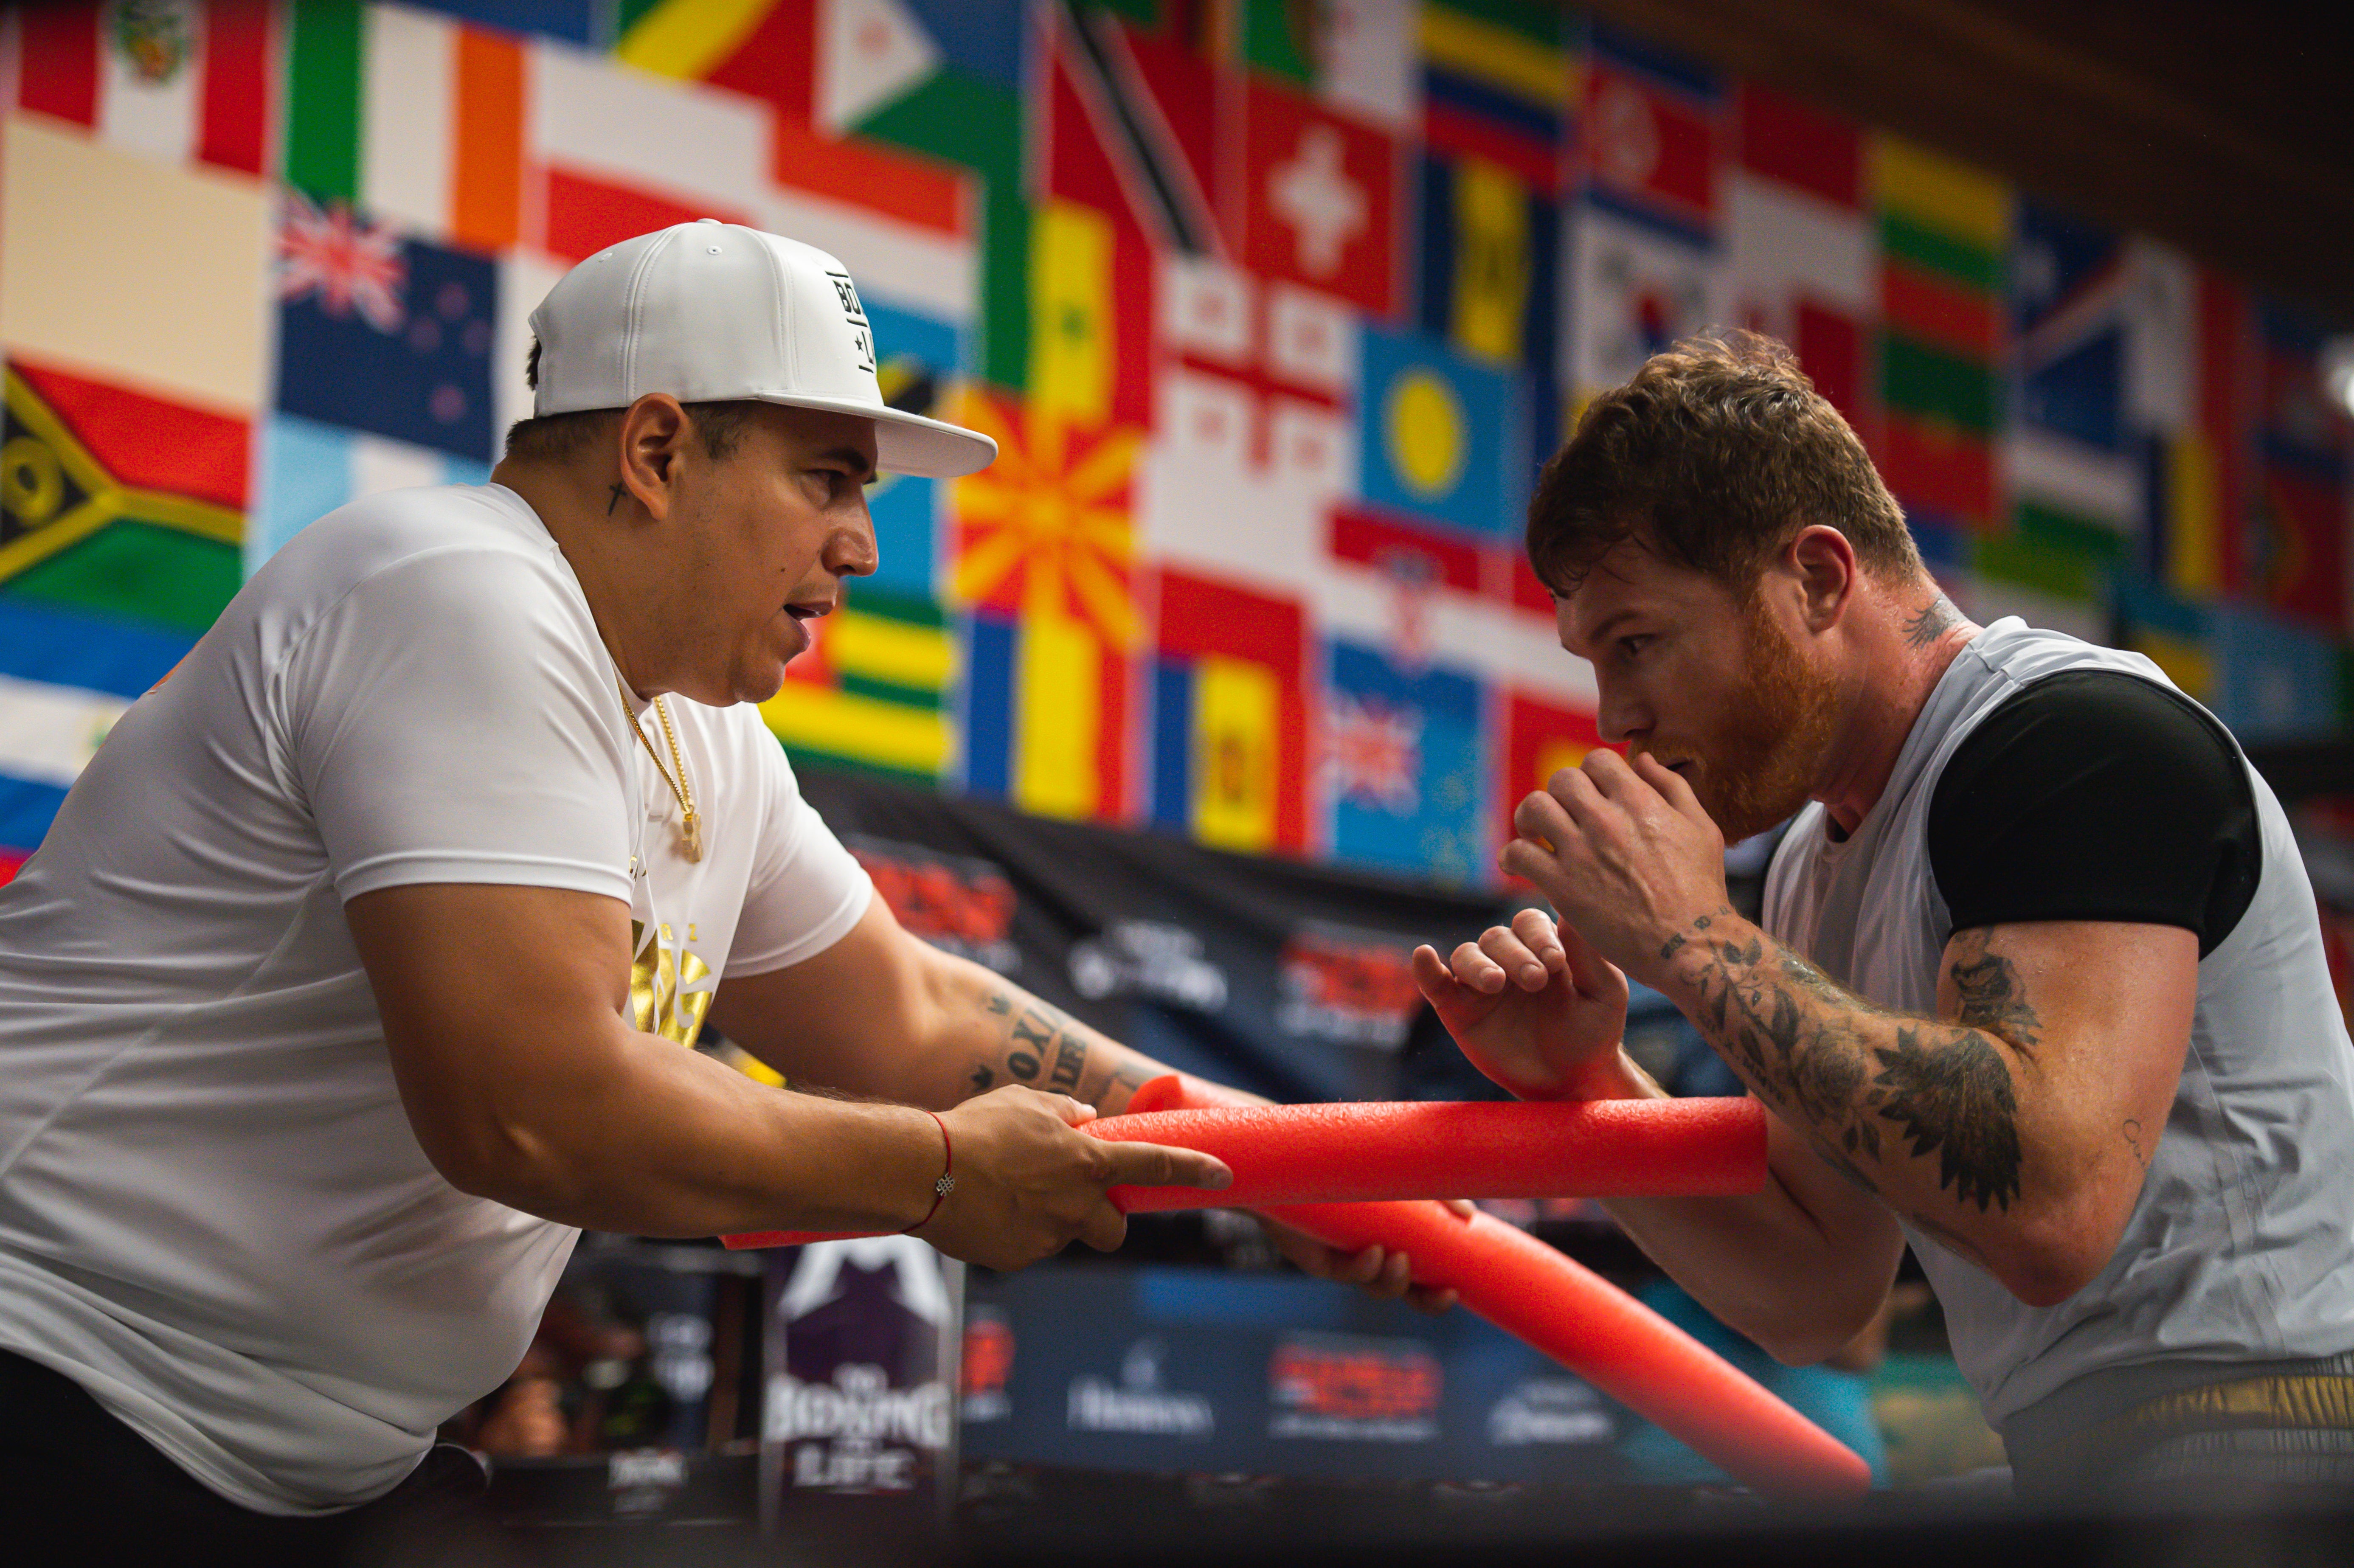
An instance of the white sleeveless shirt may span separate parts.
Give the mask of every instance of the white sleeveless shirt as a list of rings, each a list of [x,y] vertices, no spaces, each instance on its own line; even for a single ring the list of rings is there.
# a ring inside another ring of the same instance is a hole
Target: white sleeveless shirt
[[[2271,1361],[2331,1356],[2354,1347],[2354,1053],[2327,969],[2313,894],[2281,805],[2251,768],[2263,854],[2257,889],[2236,926],[2200,963],[2193,1027],[2167,1127],[2116,1252],[2094,1281],[2059,1306],[2026,1306],[1989,1275],[1907,1225],[1907,1234],[1943,1305],[1956,1358],[1996,1425],[2092,1372],[2157,1362]],[[1781,843],[1768,874],[1764,910],[1768,931],[1867,1001],[1893,1010],[1935,1017],[1941,958],[1953,927],[1931,865],[1926,830],[1939,777],[1966,737],[1999,705],[2033,682],[2064,671],[2115,670],[2173,689],[2152,662],[2009,620],[1985,629],[1956,656],[1911,729],[1883,795],[1850,838],[1833,842],[1823,806],[1809,803]]]

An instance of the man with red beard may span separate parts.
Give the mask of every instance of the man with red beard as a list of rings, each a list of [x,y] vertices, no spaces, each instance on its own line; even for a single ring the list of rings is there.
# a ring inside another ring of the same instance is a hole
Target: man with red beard
[[[1776,344],[1744,334],[1680,344],[1592,406],[1544,473],[1529,512],[1530,559],[1556,594],[1562,644],[1595,665],[1602,735],[1612,743],[1522,802],[1501,863],[1552,901],[1454,952],[1417,951],[1417,978],[1470,1059],[1523,1097],[1659,1097],[1619,1044],[1629,975],[1670,997],[1770,1110],[1772,1181],[1752,1199],[1617,1201],[1617,1220],[1702,1304],[1791,1364],[1820,1361],[1850,1341],[1882,1306],[1908,1241],[1939,1294],[1956,1357],[2003,1436],[2023,1495],[2190,1482],[2344,1488],[2354,1460],[2354,1054],[2328,980],[2312,893],[2280,806],[2223,728],[2146,660],[2009,620],[1973,626],[1942,596],[1856,436]],[[1722,848],[1796,815],[1768,873],[1762,929],[1728,905]]]

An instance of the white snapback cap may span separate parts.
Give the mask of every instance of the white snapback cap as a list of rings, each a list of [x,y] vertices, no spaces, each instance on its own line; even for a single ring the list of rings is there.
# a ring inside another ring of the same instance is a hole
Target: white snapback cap
[[[540,344],[535,415],[629,407],[642,395],[666,393],[686,402],[750,399],[873,418],[880,470],[929,477],[956,477],[976,471],[995,460],[997,444],[985,434],[887,407],[879,388],[874,337],[853,280],[838,259],[806,244],[748,228],[703,218],[622,240],[578,264],[558,281],[529,319]]]

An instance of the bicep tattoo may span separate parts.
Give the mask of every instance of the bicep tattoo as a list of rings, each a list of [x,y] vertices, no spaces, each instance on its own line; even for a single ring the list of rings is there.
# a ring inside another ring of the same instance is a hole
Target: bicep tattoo
[[[1871,1103],[1879,1116],[1896,1124],[1914,1157],[1939,1155],[1939,1187],[1954,1189],[1957,1201],[2004,1209],[2019,1194],[2021,1154],[2017,1128],[2017,1106],[2009,1067],[1992,1044],[1973,1028],[1954,1033],[1932,1027],[1898,1027],[1895,1048],[1874,1051],[1882,1070],[1873,1077]]]
[[[1994,1033],[2029,1055],[2040,1043],[2041,1022],[2027,1000],[2015,967],[2009,959],[1988,950],[1988,934],[1983,930],[1972,930],[1955,939],[1959,950],[1948,969],[1959,999],[1957,1022]]]
[[[1690,947],[1699,994],[1696,1020],[1747,1082],[1805,1131],[1821,1157],[1861,1187],[1885,1194],[1871,1169],[1893,1154],[1882,1135],[1891,1127],[1914,1158],[1938,1157],[1938,1187],[1981,1210],[2008,1207],[2020,1192],[2021,1160],[2016,1097],[2009,1063],[1989,1033],[2025,1052],[2035,1044],[2041,1027],[2008,960],[1978,948],[1954,966],[1967,1000],[1958,1026],[1899,1017],[1852,996],[1813,966],[1787,952],[1767,954],[1761,940],[1738,942],[1695,934]]]

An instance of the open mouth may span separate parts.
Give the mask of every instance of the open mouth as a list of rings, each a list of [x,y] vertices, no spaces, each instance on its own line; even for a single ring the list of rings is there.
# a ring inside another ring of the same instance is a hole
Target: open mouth
[[[805,623],[823,617],[831,612],[834,607],[833,602],[829,599],[825,600],[788,602],[783,608],[797,622]]]

